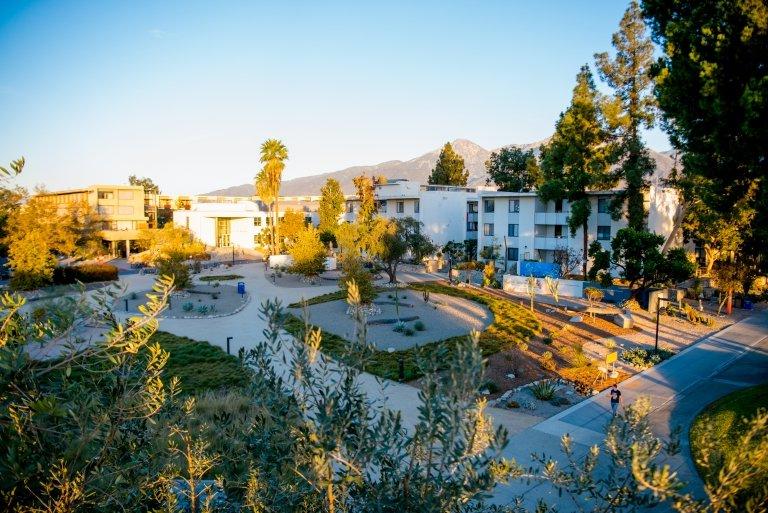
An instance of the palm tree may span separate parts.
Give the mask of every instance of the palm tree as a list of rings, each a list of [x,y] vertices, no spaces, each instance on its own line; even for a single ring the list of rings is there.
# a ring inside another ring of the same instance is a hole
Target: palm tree
[[[288,158],[288,150],[282,142],[276,139],[267,139],[261,146],[260,162],[263,163],[263,168],[256,177],[255,190],[261,201],[268,205],[270,210],[271,223],[270,236],[271,254],[276,254],[276,229],[279,194],[285,162]]]

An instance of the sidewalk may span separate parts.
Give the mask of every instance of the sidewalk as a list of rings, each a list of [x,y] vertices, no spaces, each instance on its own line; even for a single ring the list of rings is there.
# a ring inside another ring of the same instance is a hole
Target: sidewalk
[[[674,357],[620,384],[624,404],[629,404],[640,396],[650,396],[653,408],[651,416],[654,431],[658,436],[667,437],[676,426],[682,427],[681,453],[666,461],[682,480],[689,483],[689,491],[700,497],[705,492],[690,457],[687,435],[691,423],[699,411],[715,400],[736,390],[768,381],[768,315],[763,312],[735,324],[682,351]],[[602,444],[610,414],[608,390],[574,406],[512,437],[505,456],[514,458],[525,467],[531,463],[530,454],[534,452],[558,456],[560,452],[560,437],[567,433],[571,435],[576,451],[581,454],[591,445]],[[495,503],[504,504],[523,493],[529,506],[540,496],[559,502],[563,501],[549,485],[538,483],[515,483],[498,487],[493,498]]]

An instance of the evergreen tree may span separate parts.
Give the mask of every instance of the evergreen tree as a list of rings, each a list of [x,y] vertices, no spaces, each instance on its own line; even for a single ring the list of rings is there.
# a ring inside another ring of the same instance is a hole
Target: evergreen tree
[[[337,180],[329,178],[321,189],[321,196],[318,207],[319,227],[320,232],[335,233],[339,223],[339,217],[344,213],[345,198],[341,186]]]
[[[432,185],[466,186],[469,174],[465,167],[463,158],[454,151],[451,143],[446,143],[442,149],[437,162],[428,179],[428,183]]]
[[[160,190],[159,186],[155,184],[151,178],[147,177],[139,177],[135,175],[130,175],[128,180],[130,185],[135,186],[142,186],[144,190],[145,194],[149,195],[154,194],[160,194]]]
[[[511,192],[529,192],[535,189],[540,179],[540,169],[533,150],[524,151],[515,147],[506,147],[500,149],[498,153],[494,151],[485,165],[490,177],[486,181],[487,185],[493,183],[502,191]]]
[[[583,254],[588,255],[588,221],[591,214],[589,191],[608,188],[615,184],[615,180],[610,171],[611,166],[615,161],[616,148],[608,132],[590,69],[585,64],[578,74],[571,104],[566,111],[561,114],[556,126],[555,132],[549,144],[542,148],[541,162],[543,182],[539,190],[540,197],[545,201],[567,199],[570,204],[569,226],[572,236],[581,226],[583,234]],[[583,263],[583,275],[587,275],[587,258]]]
[[[646,225],[646,213],[644,207],[644,194],[650,186],[647,178],[655,169],[655,164],[644,145],[640,133],[641,127],[650,128],[654,121],[655,100],[650,93],[652,82],[650,71],[653,61],[653,43],[646,35],[641,9],[637,2],[633,0],[621,20],[619,32],[613,34],[612,43],[616,53],[612,60],[607,52],[595,55],[598,72],[603,80],[614,90],[614,102],[606,111],[612,113],[611,120],[619,137],[621,162],[615,172],[616,179],[624,179],[625,187],[612,201],[611,210],[614,218],[619,220],[625,203],[629,227],[641,231]]]

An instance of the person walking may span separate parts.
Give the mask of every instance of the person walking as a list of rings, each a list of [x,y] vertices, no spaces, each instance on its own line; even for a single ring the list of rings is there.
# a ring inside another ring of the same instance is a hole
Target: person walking
[[[618,409],[621,403],[621,392],[618,388],[617,384],[615,382],[612,386],[610,393],[610,399],[612,414],[615,417],[618,411]]]

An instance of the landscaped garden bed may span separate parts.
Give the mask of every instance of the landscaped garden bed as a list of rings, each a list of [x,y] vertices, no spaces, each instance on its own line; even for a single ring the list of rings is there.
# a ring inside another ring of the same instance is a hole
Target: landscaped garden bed
[[[497,352],[503,348],[513,348],[524,344],[539,331],[540,327],[538,323],[528,311],[516,304],[493,296],[482,291],[454,287],[435,282],[411,284],[409,288],[420,293],[424,291],[468,300],[486,307],[494,317],[492,323],[481,333],[479,343],[483,354],[487,356]],[[422,373],[418,363],[420,357],[425,357],[438,351],[450,352],[454,349],[456,341],[467,335],[461,335],[389,353],[386,348],[376,350],[365,366],[366,371],[390,379],[398,379],[400,361],[402,361],[405,382],[418,378]],[[321,348],[327,355],[340,360],[345,360],[345,355],[349,342],[343,337],[324,330]],[[299,334],[304,326],[303,321],[289,312],[286,318],[286,330],[295,335]],[[311,299],[307,303],[312,304],[343,299],[345,296],[342,290]],[[392,333],[393,337],[403,337],[397,333]]]
[[[161,317],[170,318],[187,318],[191,319],[204,318],[210,318],[231,315],[240,311],[247,303],[249,299],[248,292],[242,295],[237,293],[237,288],[231,285],[220,285],[217,281],[210,285],[198,285],[190,289],[173,292],[170,296],[166,309],[162,312]],[[139,307],[148,301],[146,295],[153,292],[145,290],[141,291],[128,293],[116,302],[116,310],[121,311],[126,311],[126,302],[128,312],[139,313]]]

